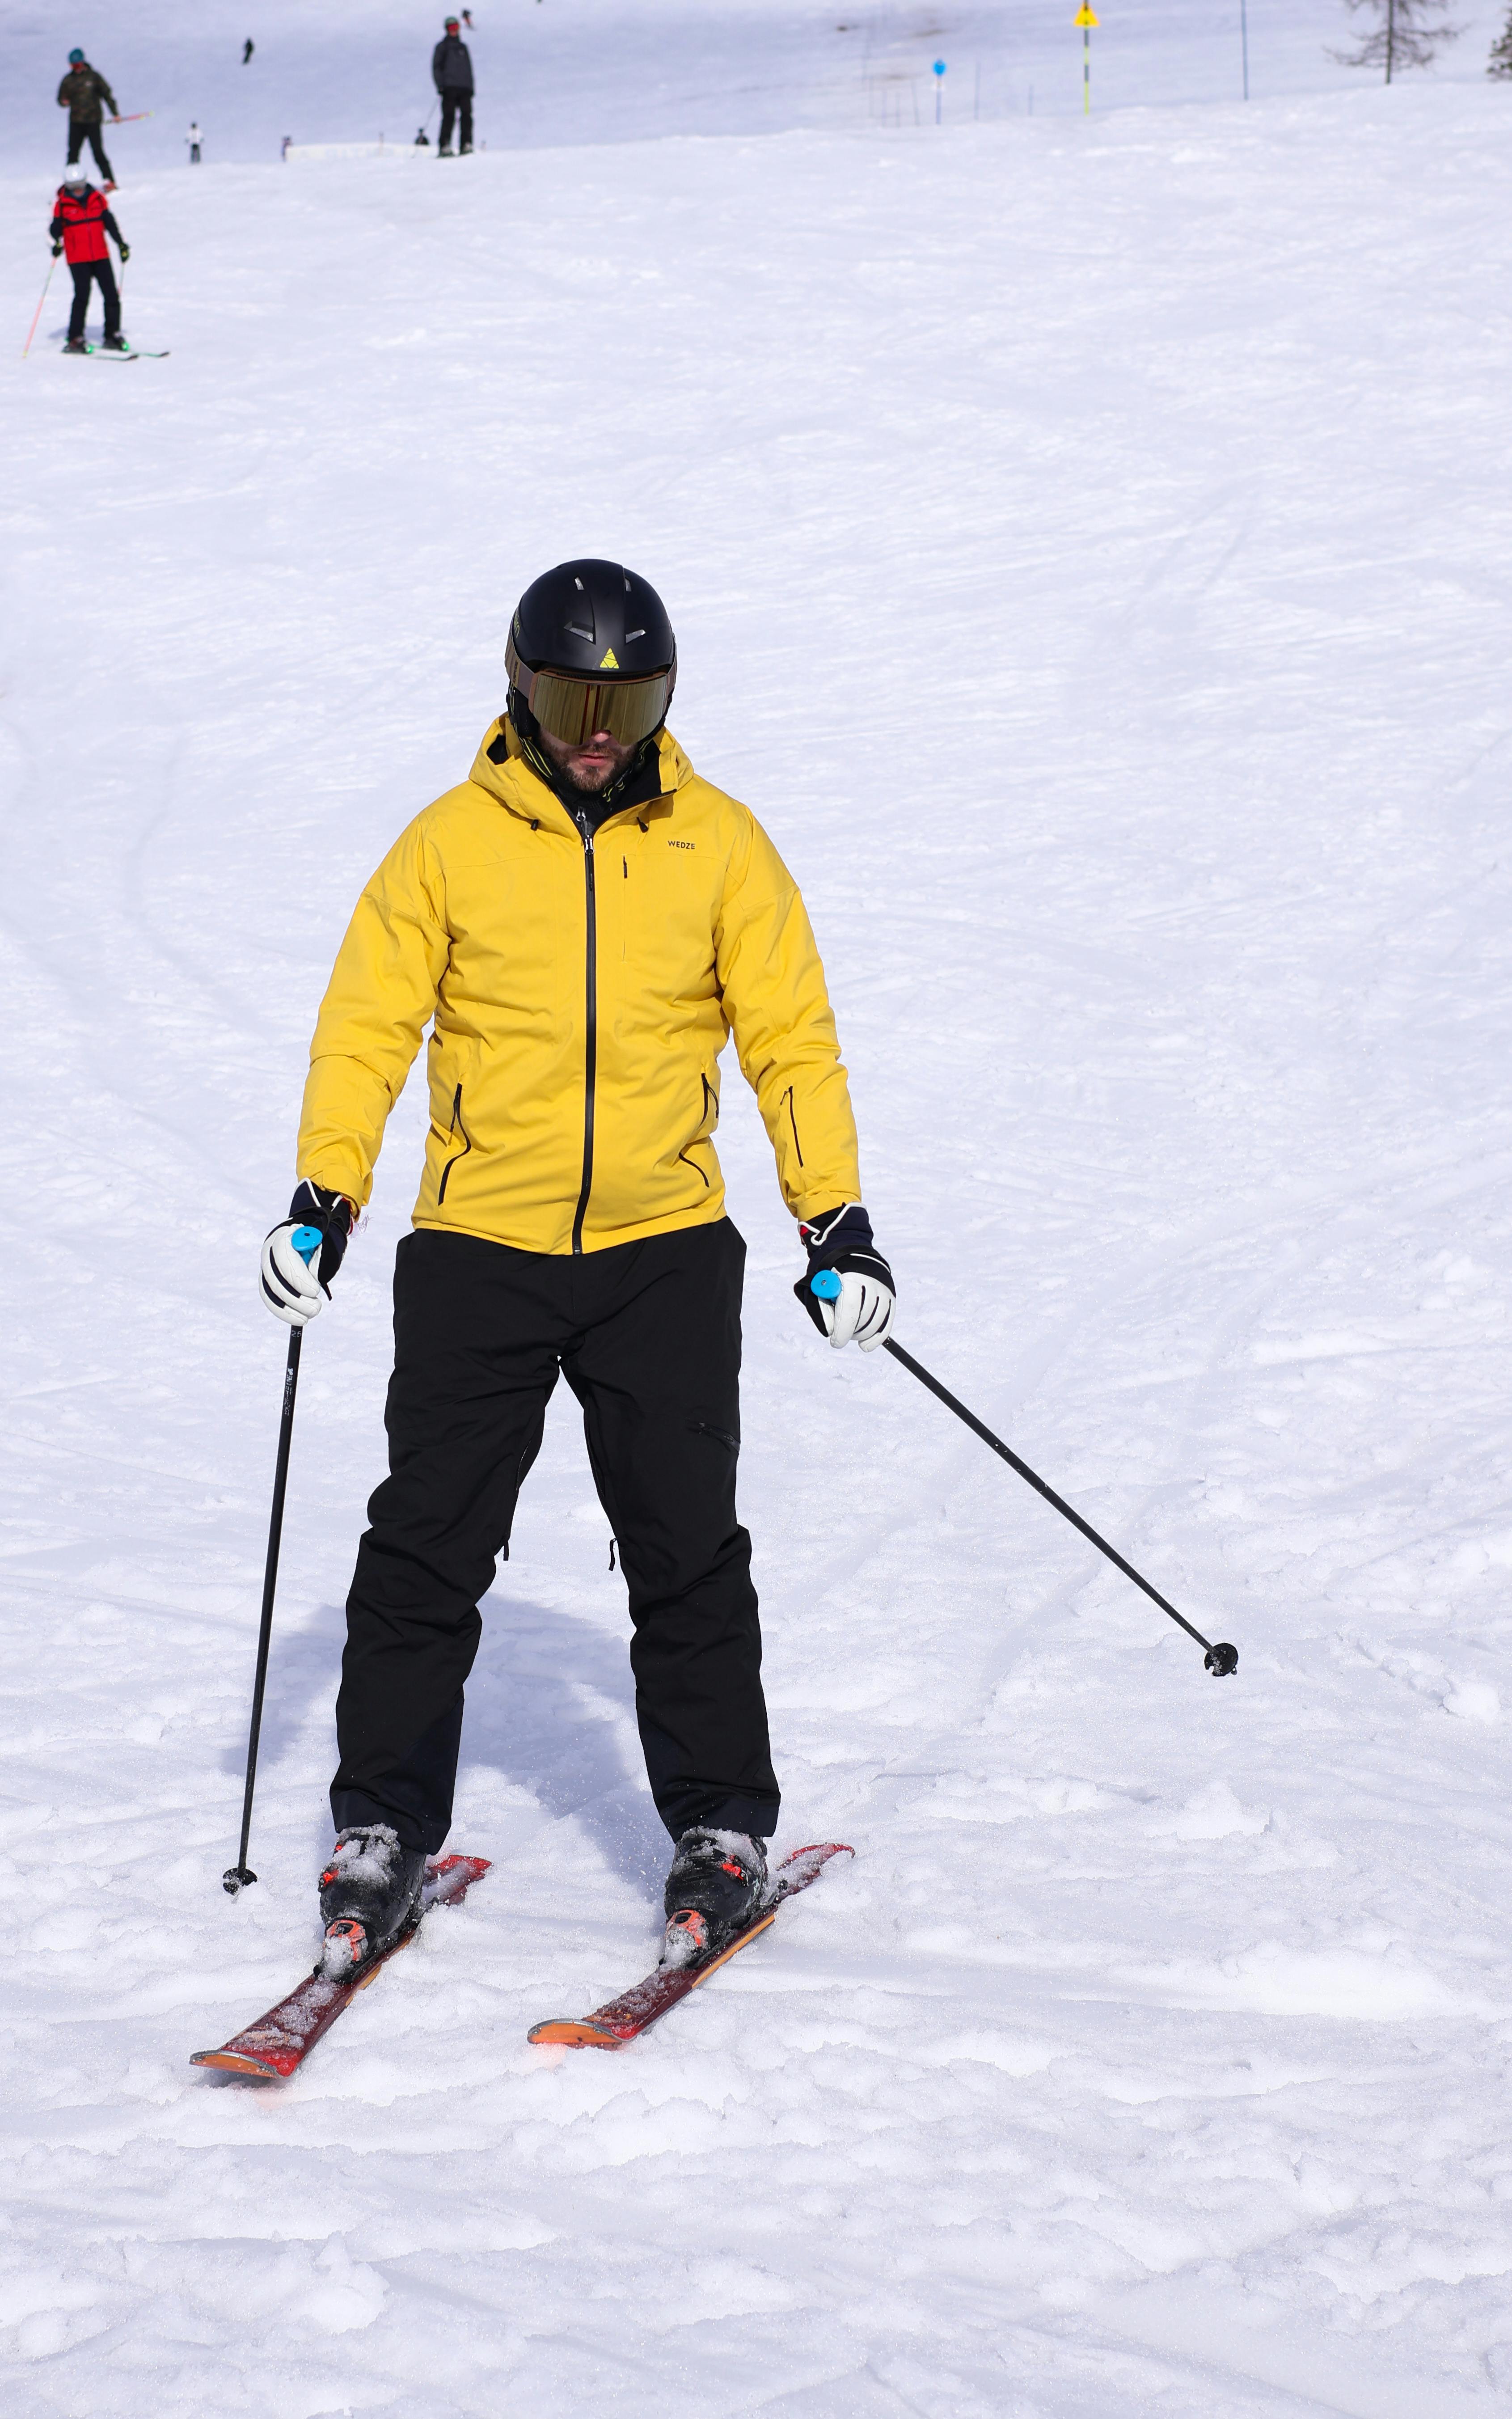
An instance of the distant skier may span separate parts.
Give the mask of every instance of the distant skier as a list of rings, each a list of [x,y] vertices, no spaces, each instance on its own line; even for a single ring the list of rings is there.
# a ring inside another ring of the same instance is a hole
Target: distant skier
[[[120,331],[120,300],[105,241],[107,234],[115,239],[123,264],[130,258],[130,250],[101,193],[94,189],[85,169],[70,169],[59,190],[50,228],[54,256],[64,254],[73,277],[74,297],[65,351],[73,354],[85,353],[85,329],[91,285],[99,283],[104,308],[104,347],[120,352],[129,349]]]
[[[453,157],[452,143],[455,121],[460,116],[460,153],[465,156],[472,152],[472,106],[474,85],[470,52],[460,37],[457,18],[450,15],[445,21],[445,31],[433,54],[433,81],[441,103],[439,157]]]
[[[201,162],[202,132],[197,123],[192,123],[185,138],[189,146],[190,164],[197,164]]]
[[[69,53],[69,69],[57,89],[57,104],[69,110],[69,132],[67,161],[69,166],[76,164],[86,138],[107,190],[115,188],[114,172],[101,142],[102,114],[108,114],[113,120],[119,117],[117,104],[103,74],[89,65],[83,51],[76,48]]]
[[[338,1841],[319,1885],[328,1973],[365,1961],[402,1929],[450,1826],[466,1684],[480,1639],[480,1615],[560,1374],[581,1404],[593,1474],[628,1582],[637,1710],[653,1799],[676,1848],[665,1892],[669,1965],[716,1952],[759,1906],[780,1799],[770,1754],[749,1540],[736,1512],[743,1240],[729,1219],[716,1146],[719,1056],[733,1032],[808,1259],[800,1298],[832,1347],[886,1341],[895,1296],[860,1199],[855,1121],[819,955],[797,886],[749,809],[700,778],[664,726],[678,670],[672,626],[655,590],[615,562],[562,563],[525,589],[505,646],[508,706],[486,730],[469,776],[417,816],[367,885],[344,939],[313,1040],[290,1213],[262,1245],[261,1293],[275,1317],[301,1327],[319,1311],[370,1187],[385,1124],[428,1025],[430,1124],[421,1192],[394,1269],[396,1361],[386,1405],[392,1474],[373,1496],[349,1597],[331,1803]]]
[[[250,63],[255,52],[255,44],[252,39],[248,38],[245,41],[241,63],[244,65]]]

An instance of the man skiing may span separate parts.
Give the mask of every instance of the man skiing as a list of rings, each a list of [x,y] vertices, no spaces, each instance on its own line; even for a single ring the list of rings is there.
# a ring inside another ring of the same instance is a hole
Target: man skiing
[[[77,163],[86,138],[107,190],[114,189],[114,172],[101,142],[102,113],[117,119],[120,112],[104,76],[87,63],[83,50],[76,48],[69,53],[69,69],[57,90],[57,104],[69,110],[69,131],[67,162],[70,167]]]
[[[716,1148],[719,1055],[732,1031],[776,1155],[779,1181],[809,1255],[804,1303],[835,1347],[880,1345],[893,1317],[893,1282],[860,1204],[855,1126],[820,958],[794,880],[748,810],[699,777],[665,726],[678,665],[671,623],[654,589],[618,564],[587,559],[560,565],[525,590],[507,643],[508,706],[485,733],[470,775],[411,823],[365,888],[341,948],[313,1038],[291,1210],[262,1247],[262,1294],[275,1317],[301,1326],[319,1311],[369,1190],[385,1124],[427,1024],[430,1122],[421,1190],[394,1273],[395,1363],[386,1408],[392,1473],[373,1496],[348,1602],[332,1804],[338,1843],[319,1885],[328,1972],[364,1962],[398,1934],[449,1828],[466,1682],[481,1634],[478,1601],[491,1584],[560,1371],[582,1406],[591,1466],[627,1579],[638,1718],[652,1795],[676,1848],[665,1893],[669,1962],[714,1952],[751,1918],[780,1803],[769,1749],[749,1540],[735,1509],[743,1241],[728,1218]],[[836,1299],[817,1302],[807,1286],[823,1270]]]
[[[432,66],[433,81],[442,105],[439,143],[439,157],[451,157],[454,123],[460,115],[460,153],[465,156],[472,152],[472,102],[474,87],[470,50],[461,39],[456,16],[447,17],[442,39],[434,49]]]
[[[85,171],[77,167],[69,170],[57,193],[50,230],[54,256],[65,254],[73,277],[74,297],[64,351],[74,354],[85,353],[85,330],[91,285],[99,282],[104,309],[104,347],[119,352],[130,349],[120,331],[120,298],[109,258],[106,235],[115,239],[123,264],[130,258],[130,250],[101,193],[93,187]]]

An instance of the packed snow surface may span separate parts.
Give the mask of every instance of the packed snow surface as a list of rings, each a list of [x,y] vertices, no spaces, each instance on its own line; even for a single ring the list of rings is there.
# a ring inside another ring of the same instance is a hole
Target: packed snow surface
[[[1512,295],[1512,93],[1458,78],[1199,106],[640,138],[605,114],[451,167],[401,157],[124,173],[116,208],[132,247],[127,324],[164,362],[64,362],[55,283],[31,359],[19,347],[44,270],[56,131],[4,185],[5,2407],[20,2419],[1462,2419],[1512,2395],[1508,1800],[1508,297]],[[415,1188],[424,1085],[399,1104],[370,1215],[304,1354],[252,1860],[257,1887],[228,1899],[285,1337],[258,1307],[256,1249],[292,1177],[292,1139],[310,1024],[361,882],[409,816],[466,769],[502,696],[506,618],[528,578],[577,551],[622,557],[668,599],[681,639],[675,729],[694,763],[761,814],[803,882],[828,966],[862,1131],[866,1198],[901,1282],[900,1337],[1141,1565],[1208,1634],[1240,1649],[1235,1678],[1210,1679],[1196,1649],[887,1358],[832,1354],[792,1300],[798,1269],[764,1136],[738,1080],[725,1088],[732,1208],[750,1244],[742,1503],[755,1541],[785,1796],[777,1849],[846,1840],[842,1859],[749,1950],[634,2049],[613,2056],[529,2048],[528,2027],[614,1994],[656,1956],[667,1844],[633,1734],[625,1604],[570,1405],[560,1401],[486,1609],[452,1845],[493,1860],[464,1906],[429,1920],[286,2088],[211,2077],[188,2066],[309,1969],[343,1604],[364,1501],[382,1468],[388,1279]]]

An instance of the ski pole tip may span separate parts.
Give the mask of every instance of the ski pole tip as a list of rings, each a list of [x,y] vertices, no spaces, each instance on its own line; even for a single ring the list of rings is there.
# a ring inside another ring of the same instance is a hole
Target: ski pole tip
[[[234,1867],[225,1871],[223,1876],[223,1886],[227,1894],[236,1897],[244,1887],[256,1883],[257,1875],[246,1867]]]
[[[1227,1642],[1218,1642],[1208,1648],[1204,1657],[1205,1667],[1214,1677],[1233,1675],[1238,1666],[1238,1654],[1236,1646]]]

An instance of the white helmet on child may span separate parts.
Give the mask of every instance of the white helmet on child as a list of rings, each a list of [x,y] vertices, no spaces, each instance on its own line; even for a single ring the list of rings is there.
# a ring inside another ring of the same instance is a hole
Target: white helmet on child
[[[83,166],[73,165],[67,168],[62,182],[64,187],[70,190],[81,187],[87,187],[91,181],[88,173]]]

